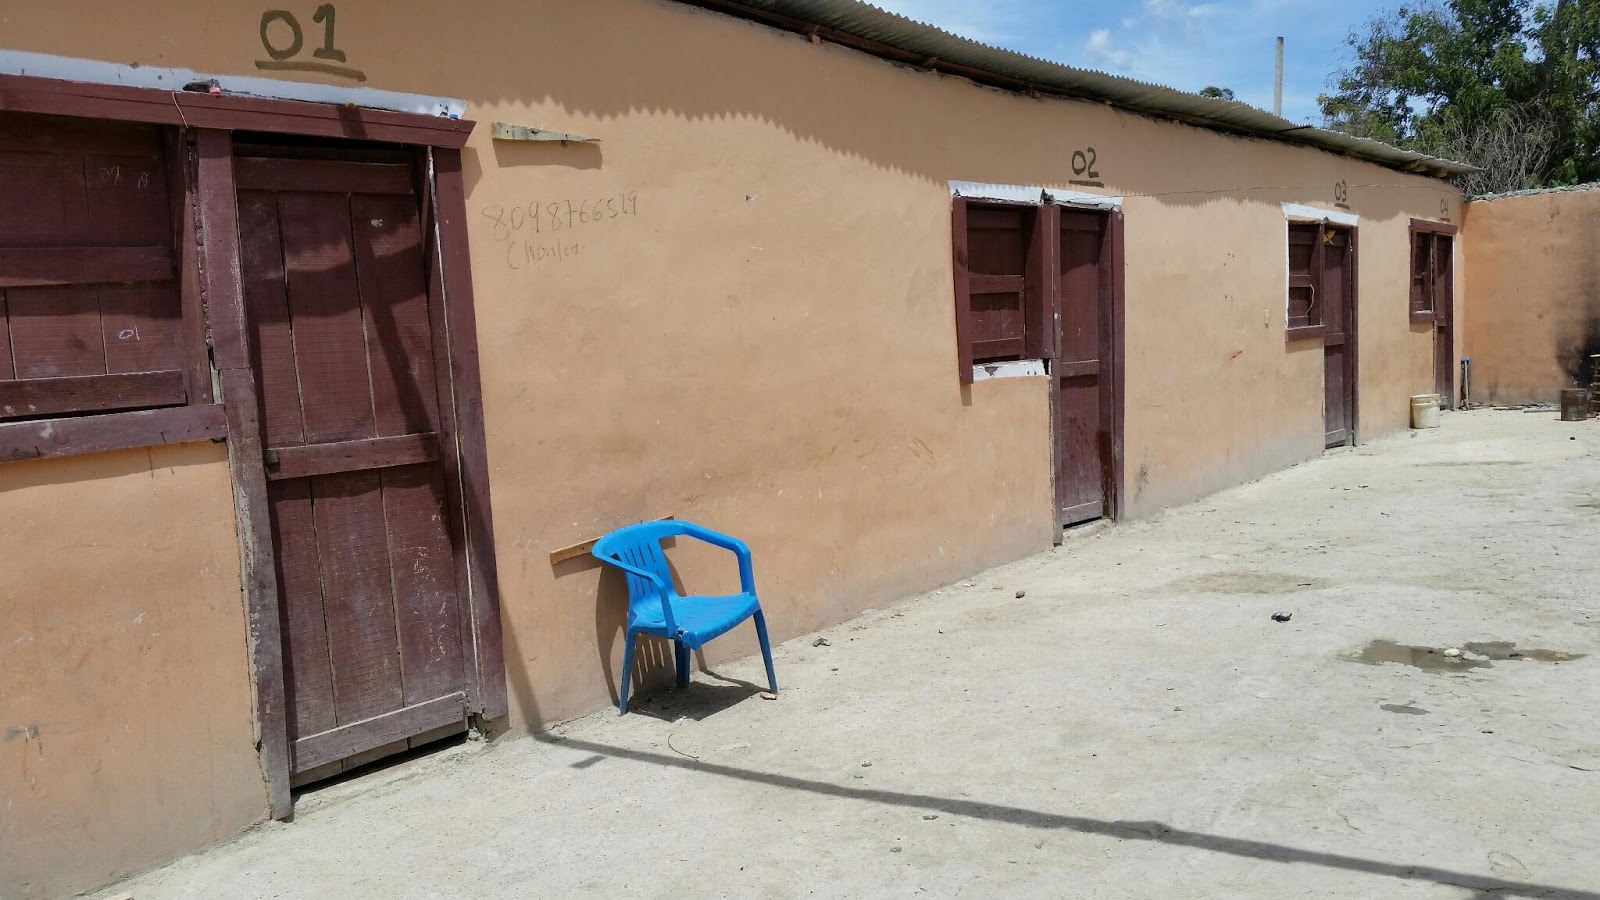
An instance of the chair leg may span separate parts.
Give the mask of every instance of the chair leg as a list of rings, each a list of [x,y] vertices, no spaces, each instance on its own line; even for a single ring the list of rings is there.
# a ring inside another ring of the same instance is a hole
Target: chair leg
[[[778,692],[768,634],[763,612],[757,610],[753,617],[761,650],[763,655],[770,690],[774,695]]]
[[[618,699],[619,716],[624,715],[626,711],[628,698],[632,675],[632,661],[635,644],[635,633],[629,632],[626,639],[621,671],[619,678]]]
[[[680,640],[674,640],[676,678],[678,687],[686,687],[690,680],[690,650],[687,644]]]

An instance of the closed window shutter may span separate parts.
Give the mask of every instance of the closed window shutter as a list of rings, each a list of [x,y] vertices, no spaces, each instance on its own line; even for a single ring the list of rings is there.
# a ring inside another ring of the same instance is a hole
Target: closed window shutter
[[[1433,293],[1433,255],[1435,247],[1435,236],[1431,233],[1413,231],[1412,236],[1411,277],[1411,311],[1414,319],[1431,317],[1435,305]]]
[[[160,131],[152,126],[108,123],[25,114],[0,114],[0,195],[8,201],[0,209],[0,333],[0,420],[183,404],[186,400],[180,332],[182,319],[168,163]]]
[[[1453,296],[1452,260],[1453,256],[1453,238],[1443,234],[1437,234],[1433,236],[1433,256],[1430,270],[1433,304],[1431,308],[1437,317],[1444,310],[1450,309]]]

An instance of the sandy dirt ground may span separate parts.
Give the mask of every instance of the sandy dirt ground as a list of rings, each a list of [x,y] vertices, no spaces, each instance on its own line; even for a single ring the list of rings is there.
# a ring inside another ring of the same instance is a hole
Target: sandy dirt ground
[[[782,646],[776,656],[782,696],[766,701],[747,683],[762,681],[759,657],[697,675],[691,688],[646,695],[627,718],[601,713],[531,739],[518,735],[462,745],[301,796],[294,823],[268,823],[232,842],[108,890],[137,898],[560,898],[621,897],[1456,898],[1543,897],[1600,899],[1600,422],[1558,423],[1554,411],[1449,413],[1441,430],[1399,435],[1343,451],[1154,518],[1071,538],[1065,546]],[[722,639],[755,643],[747,626]]]

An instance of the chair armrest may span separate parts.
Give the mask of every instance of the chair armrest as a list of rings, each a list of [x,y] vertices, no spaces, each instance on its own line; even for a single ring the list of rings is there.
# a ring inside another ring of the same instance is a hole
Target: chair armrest
[[[683,533],[707,543],[729,550],[737,557],[740,573],[741,589],[744,593],[755,594],[755,589],[751,553],[748,545],[739,539],[690,522],[680,522]]]

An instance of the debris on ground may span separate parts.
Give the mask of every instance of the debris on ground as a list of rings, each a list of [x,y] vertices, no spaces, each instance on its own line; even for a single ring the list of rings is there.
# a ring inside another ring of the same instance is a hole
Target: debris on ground
[[[819,647],[828,646],[831,644],[826,637],[818,637],[813,642],[813,647]]]
[[[1273,621],[1282,623],[1291,621],[1292,613],[1284,611],[1273,612],[1271,616]]]
[[[1024,598],[1026,594],[1026,590],[1017,590],[1014,596],[1018,599]]]

